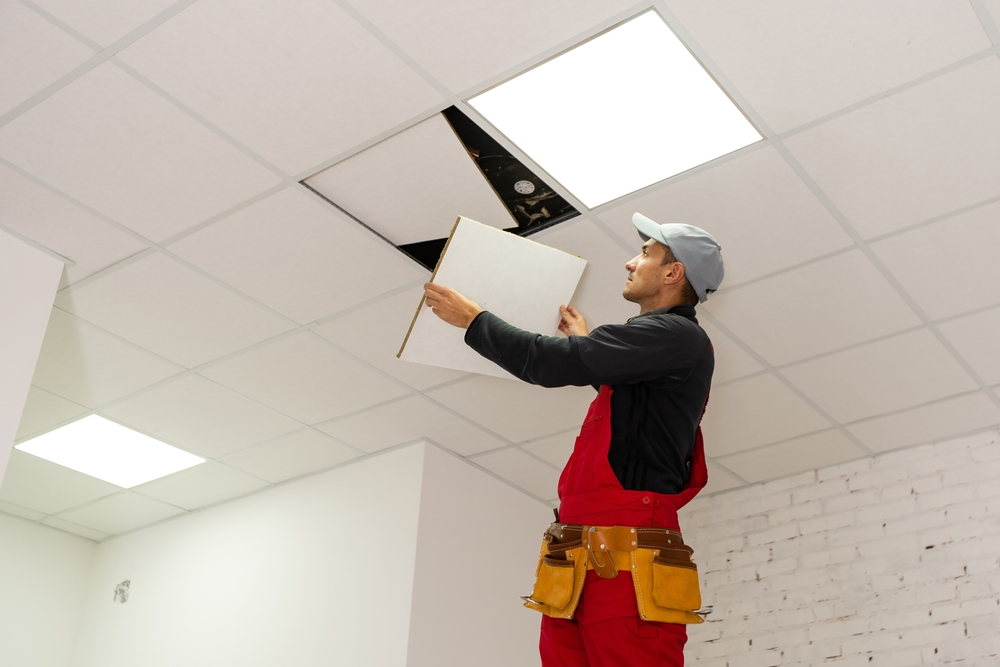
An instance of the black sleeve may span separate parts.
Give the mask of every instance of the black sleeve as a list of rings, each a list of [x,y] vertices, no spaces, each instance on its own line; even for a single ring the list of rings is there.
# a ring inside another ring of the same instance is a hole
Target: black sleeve
[[[535,334],[516,328],[489,312],[483,312],[472,322],[464,339],[473,349],[522,380],[547,387],[571,385],[630,384],[667,375],[681,382],[694,366],[708,341],[703,331],[696,324],[684,317],[667,314],[645,316],[628,324],[600,326],[587,336],[553,337]]]

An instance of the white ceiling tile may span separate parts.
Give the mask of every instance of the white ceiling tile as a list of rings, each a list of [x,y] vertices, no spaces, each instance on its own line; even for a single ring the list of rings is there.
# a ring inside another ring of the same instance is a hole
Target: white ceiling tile
[[[931,319],[939,319],[987,306],[1000,303],[1000,264],[997,260],[997,250],[1000,246],[1000,203],[994,203],[930,225],[923,226],[872,244],[872,249],[885,263],[893,274]]]
[[[66,520],[59,517],[50,516],[41,520],[40,523],[89,539],[95,541],[100,541],[107,537],[107,534]]]
[[[45,516],[44,513],[33,510],[0,500],[0,512],[6,513],[12,515],[35,521]]]
[[[218,458],[258,443],[300,429],[301,424],[256,404],[231,391],[197,375],[188,375],[127,399],[101,412],[105,415],[149,435],[208,458]]]
[[[48,514],[52,514],[120,491],[120,487],[20,451],[12,450],[8,466],[0,491],[0,500]]]
[[[201,0],[118,54],[118,57],[226,132],[290,174],[296,174],[345,151],[441,103],[442,96],[338,6],[324,0]]]
[[[244,348],[293,328],[294,324],[265,310],[259,306],[206,278],[163,253],[154,253],[80,287],[64,291],[56,299],[57,306],[172,361],[190,368]]]
[[[371,299],[383,293],[427,276],[427,271],[397,250],[365,233],[331,207],[294,188],[289,187],[171,245],[171,251],[262,303],[300,323],[310,322]]]
[[[712,383],[717,384],[735,379],[761,371],[764,367],[713,324],[704,317],[700,317],[699,322],[700,326],[706,331],[713,345],[715,358],[715,366]]]
[[[996,26],[1000,28],[1000,0],[983,0],[983,4],[988,10]]]
[[[174,4],[177,0],[88,0],[85,4],[75,0],[33,0],[36,4],[52,14],[95,42],[103,46],[108,46]]]
[[[181,372],[181,368],[158,358],[93,327],[58,309],[53,309],[39,356],[32,384],[82,405],[96,407]]]
[[[3,19],[0,23],[0,61],[5,65],[0,71],[0,114],[5,113],[93,56],[93,51],[62,31],[51,23],[16,0],[0,0],[0,15]]]
[[[360,453],[312,429],[303,429],[277,438],[224,457],[223,463],[273,483],[277,483],[309,473],[325,469],[352,459],[359,457]]]
[[[765,444],[786,439],[828,427],[830,423],[773,375],[767,374],[739,381],[713,389],[703,423],[706,455],[715,458]]]
[[[84,75],[0,129],[0,155],[26,171],[150,239],[159,241],[217,214],[279,183],[279,178],[110,63],[105,63]]]
[[[722,247],[726,265],[724,288],[792,266],[850,245],[851,239],[776,150],[772,147],[765,147],[675,182],[600,213],[600,217],[626,242],[635,246],[637,254],[642,242],[630,220],[637,211],[661,223],[682,222],[702,227],[714,235]]]
[[[123,491],[119,493],[78,508],[62,513],[60,518],[112,535],[132,530],[184,513],[183,509],[128,491]]]
[[[705,496],[744,486],[746,484],[737,477],[710,459],[706,461],[708,472],[708,482],[705,488],[701,491],[701,496]]]
[[[532,441],[520,447],[525,450],[543,459],[561,470],[566,465],[573,450],[578,432],[574,430]]]
[[[60,289],[145,249],[147,245],[4,166],[0,164],[0,224],[9,228],[75,262],[75,266],[67,266],[63,272]]]
[[[423,288],[418,286],[412,289],[357,310],[315,328],[312,331],[392,376],[418,389],[423,389],[459,378],[466,374],[453,370],[401,360],[397,355],[423,296]]]
[[[549,2],[542,3],[520,0],[497,3],[486,0],[450,0],[442,2],[421,2],[401,3],[390,0],[356,0],[352,4],[434,77],[455,92],[460,92],[486,79],[497,75],[636,5],[630,0],[588,0]]]
[[[952,398],[898,413],[857,422],[847,426],[850,431],[876,453],[907,446],[946,438],[973,430],[1000,424],[1000,408],[981,391]]]
[[[786,139],[785,144],[854,227],[866,238],[889,232],[1000,195],[1000,152],[986,148],[1000,144],[1000,115],[994,112],[1000,104],[1000,58],[989,57]]]
[[[459,215],[502,229],[518,226],[515,221],[460,141],[443,115],[437,114],[307,179],[306,183],[393,242],[399,245],[447,237]]]
[[[203,370],[201,374],[261,403],[308,424],[312,424],[363,409],[408,394],[406,389],[334,348],[308,331],[275,342]]]
[[[589,220],[583,220],[565,226],[557,226],[543,236],[534,239],[544,244],[584,258],[588,263],[571,301],[572,305],[584,315],[591,330],[602,324],[621,323],[638,314],[638,306],[625,300],[622,294],[628,274],[624,265],[635,255],[630,255]]]
[[[720,462],[739,476],[752,483],[770,480],[867,456],[865,451],[838,430],[832,429],[786,442],[768,446],[748,452],[743,452],[720,458]]]
[[[545,388],[513,380],[477,375],[471,378],[428,392],[429,396],[512,442],[518,442],[547,435],[579,426],[586,414],[589,403],[595,398],[595,391],[589,387]]]
[[[369,453],[422,438],[427,438],[464,456],[502,447],[507,443],[463,420],[422,396],[413,396],[316,427],[342,441]]]
[[[558,481],[560,472],[515,448],[508,448],[500,451],[487,453],[471,459],[477,464],[540,498],[552,498],[557,496]]]
[[[738,89],[776,132],[784,131],[942,67],[991,46],[970,4],[964,0],[885,0],[875,3],[860,0],[848,0],[835,3],[799,3],[794,0],[775,0],[765,3],[732,4],[718,1],[668,0],[667,4]]]
[[[208,461],[189,468],[135,487],[131,490],[146,497],[154,498],[188,510],[194,509],[244,495],[252,491],[268,486],[268,482],[215,461]]]
[[[773,365],[779,365],[837,349],[920,325],[921,321],[864,254],[859,250],[853,250],[714,296],[704,307],[732,332]]]
[[[802,363],[782,370],[784,375],[835,419],[843,423],[913,406],[977,388],[974,382],[929,330],[922,329]]]
[[[1000,383],[1000,351],[998,351],[997,342],[1000,338],[1000,308],[993,309],[940,324],[939,328],[966,361],[970,363],[979,376],[990,385]]]
[[[22,412],[15,440],[19,440],[54,425],[86,412],[88,408],[33,386],[29,388],[25,406]]]

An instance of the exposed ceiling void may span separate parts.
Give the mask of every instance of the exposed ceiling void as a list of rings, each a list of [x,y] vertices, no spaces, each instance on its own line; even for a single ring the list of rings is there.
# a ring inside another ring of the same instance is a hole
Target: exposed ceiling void
[[[578,211],[474,122],[452,107],[374,146],[307,179],[303,183],[370,228],[429,270],[434,268],[453,225],[459,215],[520,235],[526,235],[578,215]]]
[[[203,463],[204,459],[96,415],[91,415],[17,445],[17,449],[65,467],[125,488],[129,488]]]
[[[590,209],[761,140],[761,134],[654,10],[649,11],[469,100],[469,104]]]

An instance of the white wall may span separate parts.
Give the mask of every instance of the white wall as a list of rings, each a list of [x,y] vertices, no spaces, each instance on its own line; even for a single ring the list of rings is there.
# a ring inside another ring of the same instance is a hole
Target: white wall
[[[68,667],[80,624],[96,543],[46,526],[0,513],[0,665],[7,667]]]
[[[896,666],[952,664],[995,667],[1000,661],[1000,433],[993,432],[932,445],[901,450],[695,501],[681,516],[681,525],[692,545],[702,574],[704,601],[716,607],[709,623],[691,628],[687,653],[689,665],[748,667],[823,665]]]
[[[522,607],[519,596],[530,593],[542,534],[553,516],[550,508],[449,454],[429,446],[425,460],[410,635],[408,667],[523,667],[540,664],[537,647],[540,614]]]

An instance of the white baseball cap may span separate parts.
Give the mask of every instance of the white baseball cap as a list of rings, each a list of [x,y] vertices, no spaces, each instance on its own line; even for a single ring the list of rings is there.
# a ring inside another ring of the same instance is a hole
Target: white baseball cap
[[[681,223],[657,223],[639,213],[635,213],[631,219],[643,241],[652,239],[669,247],[677,261],[685,265],[685,275],[696,293],[700,302],[705,302],[710,294],[716,291],[724,278],[724,265],[721,253],[721,247],[713,236],[701,228]]]

